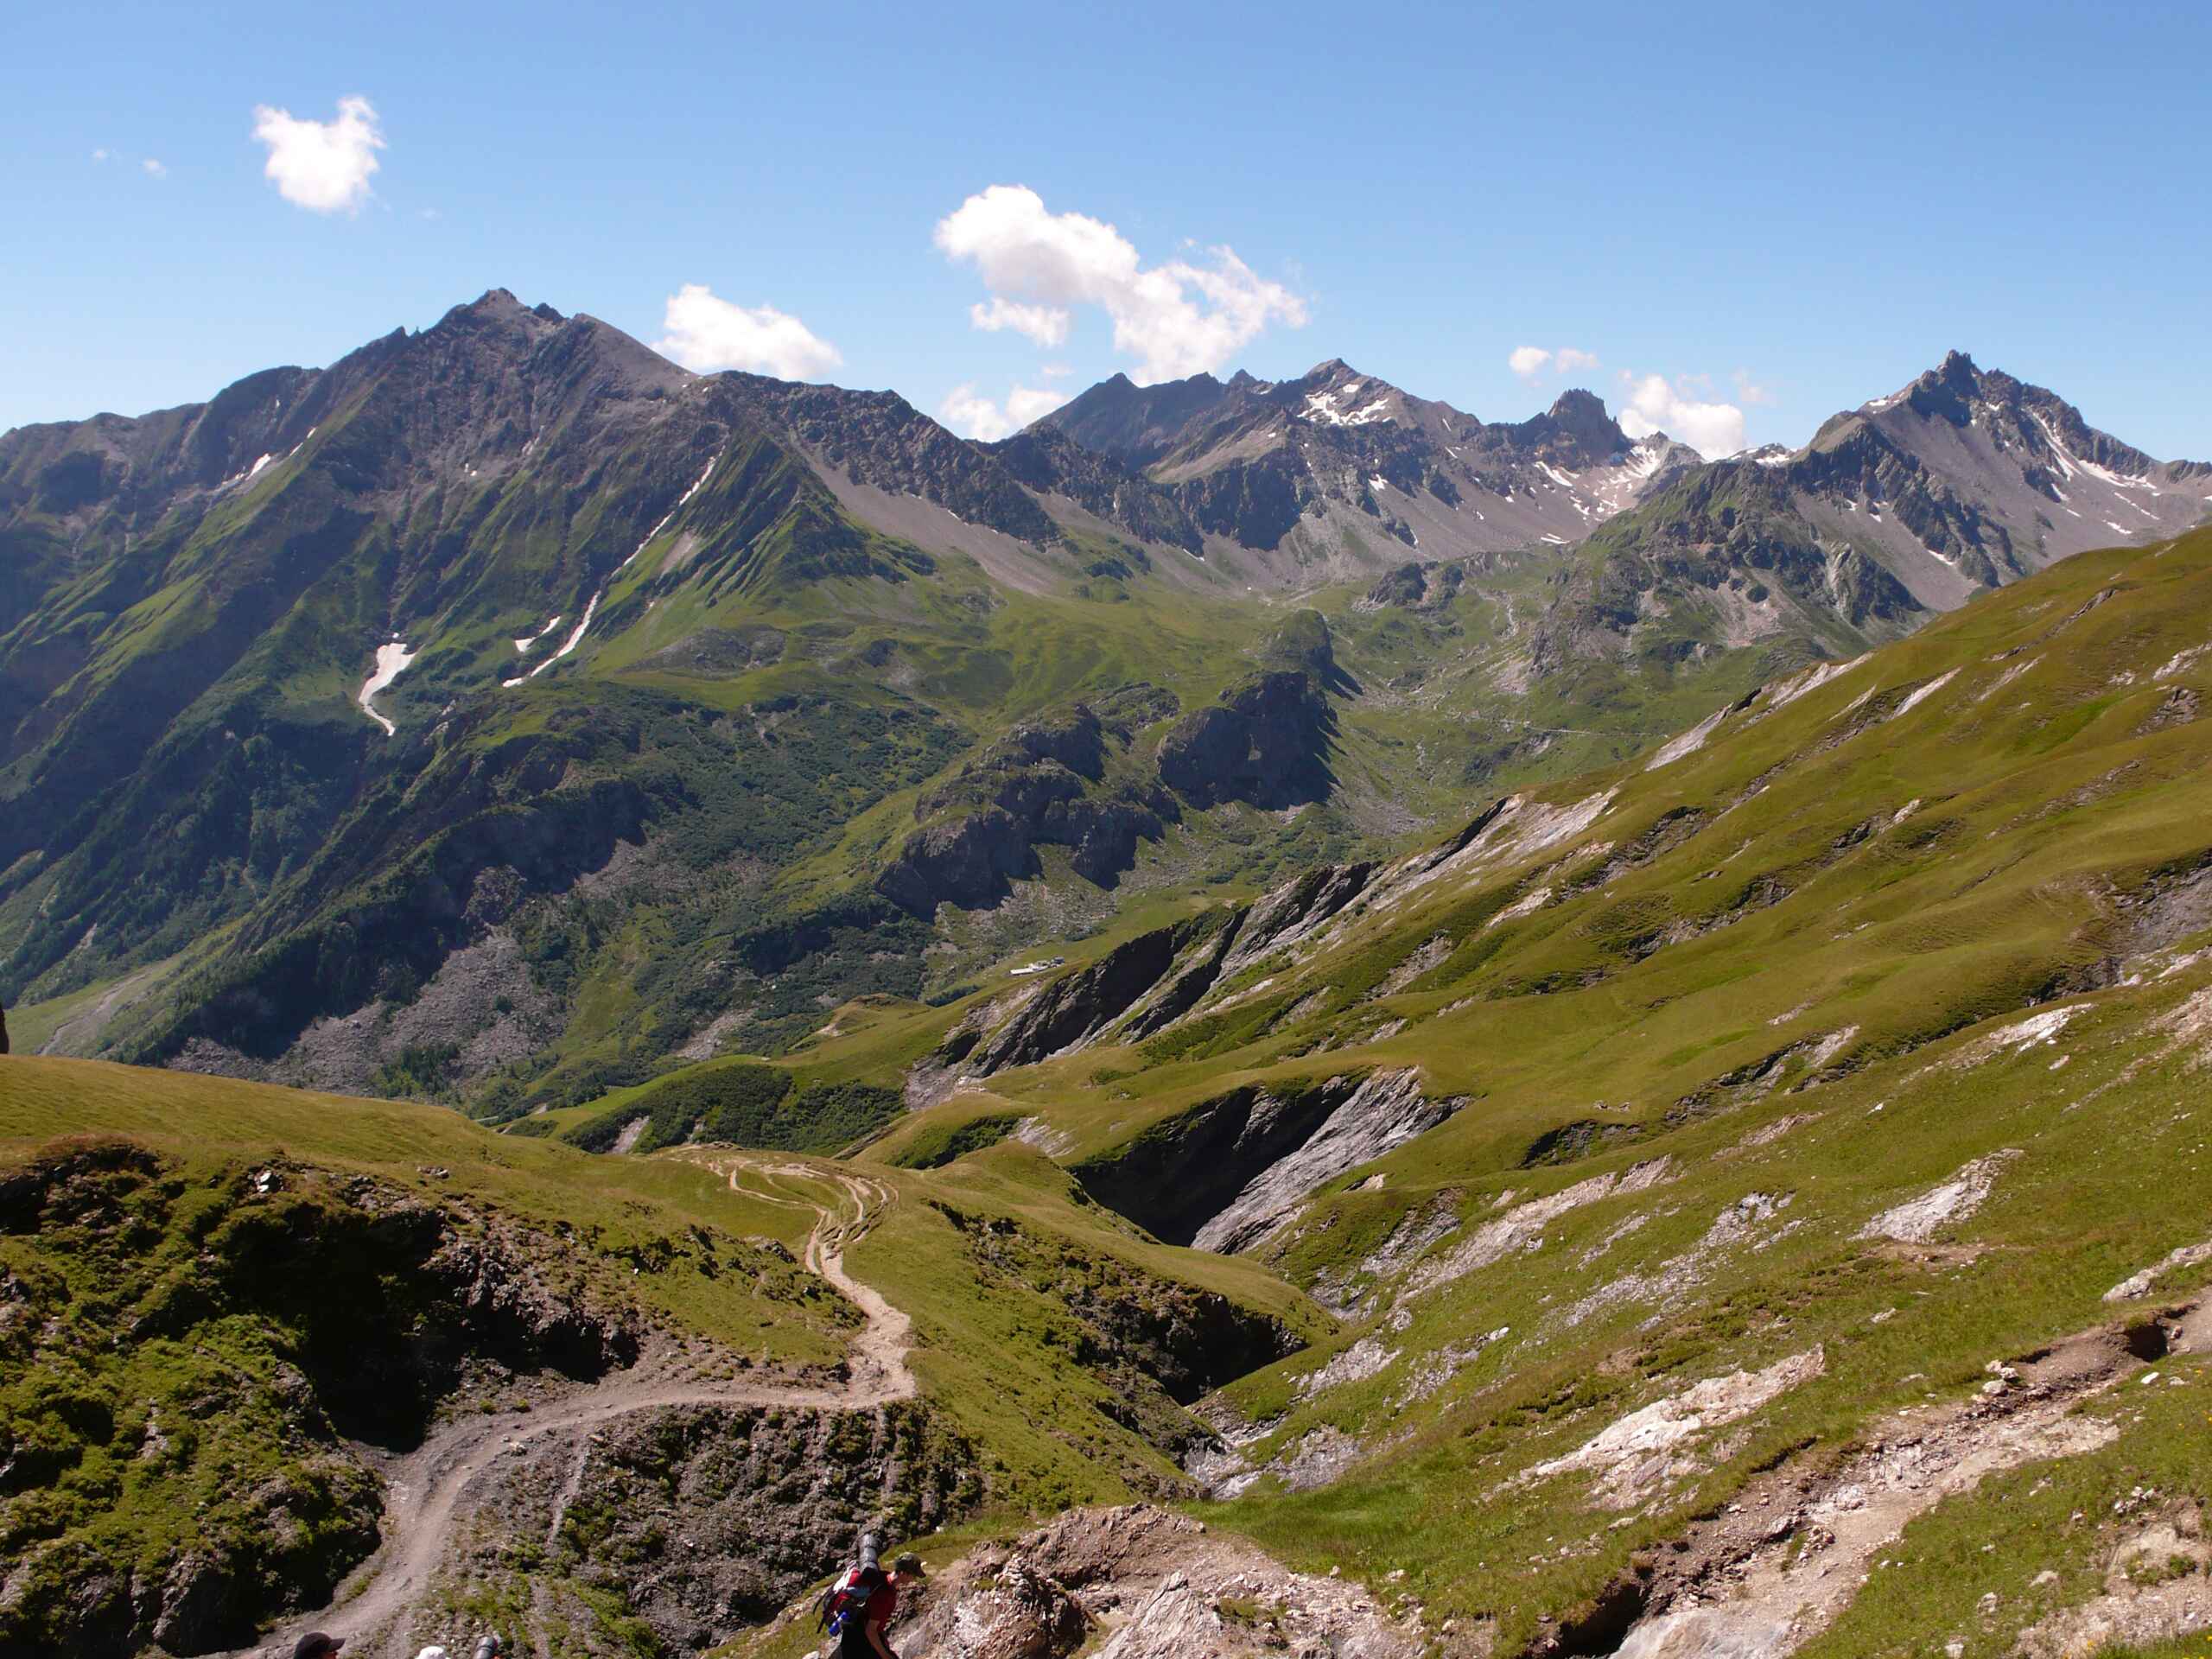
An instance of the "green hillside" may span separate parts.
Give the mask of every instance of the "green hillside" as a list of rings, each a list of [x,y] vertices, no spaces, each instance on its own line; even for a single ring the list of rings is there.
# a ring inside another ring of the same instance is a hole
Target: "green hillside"
[[[1543,542],[1426,577],[1351,530],[1297,582],[1254,586],[1234,547],[1143,541],[1014,476],[1010,455],[957,439],[894,397],[682,371],[613,329],[493,292],[418,334],[395,334],[321,371],[271,370],[187,410],[22,429],[0,442],[0,995],[45,1050],[457,1105],[492,1119],[582,1103],[702,1057],[784,1052],[854,995],[950,1001],[1014,950],[1057,954],[1180,890],[1264,886],[1303,866],[1417,843],[1449,824],[1470,791],[1554,779],[1623,758],[1811,652],[1871,636],[1820,619],[1736,643],[1726,573],[1647,638],[1587,630],[1560,607],[1573,558]],[[1136,501],[1151,486],[1066,445],[1107,499]]]
[[[1190,1234],[1151,1173],[1238,1155],[1216,1126],[1256,1093],[1293,1113],[1332,1080],[1410,1071],[1450,1116],[1410,1144],[1325,1176],[1245,1249],[1346,1316],[1336,1339],[1234,1385],[1230,1522],[1307,1567],[1402,1580],[1433,1618],[1490,1629],[1501,1652],[1611,1652],[1642,1610],[1681,1606],[1698,1572],[1757,1567],[1756,1540],[1724,1537],[1732,1504],[1763,1509],[1807,1553],[1826,1494],[1911,1424],[2011,1446],[1983,1484],[1899,1505],[1910,1525],[1867,1592],[1821,1616],[1807,1653],[2009,1652],[2018,1631],[2091,1598],[2145,1489],[2188,1525],[2208,1496],[2194,1389],[2205,1385],[2208,1152],[2197,1100],[2212,982],[2202,696],[2212,664],[2212,535],[2154,549],[2082,556],[1868,658],[1775,682],[1688,743],[1510,802],[1454,854],[1387,866],[1325,926],[1223,977],[1191,1011],[1140,1044],[1116,1046],[1112,1025],[1078,1052],[973,1082],[870,1152],[896,1163],[1025,1117],[1049,1126],[1062,1160],[1102,1200]],[[1758,1408],[1720,1406],[1667,1455],[1576,1451],[1637,1410],[1729,1377]],[[1287,1149],[1275,1146],[1216,1185],[1217,1205]],[[2106,1294],[2169,1260],[2139,1296]]]

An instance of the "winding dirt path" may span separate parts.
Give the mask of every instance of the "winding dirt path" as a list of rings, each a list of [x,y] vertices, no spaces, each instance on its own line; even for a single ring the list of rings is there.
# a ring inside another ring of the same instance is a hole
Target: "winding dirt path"
[[[287,1618],[283,1637],[205,1659],[282,1659],[301,1632],[316,1629],[346,1639],[347,1659],[410,1655],[404,1619],[450,1554],[462,1498],[501,1457],[518,1455],[547,1436],[585,1431],[641,1411],[695,1406],[787,1407],[837,1411],[866,1409],[915,1396],[918,1386],[905,1359],[912,1327],[906,1316],[844,1270],[843,1249],[869,1231],[898,1197],[889,1184],[870,1177],[736,1153],[718,1153],[696,1158],[748,1197],[813,1211],[817,1218],[805,1246],[804,1264],[860,1307],[866,1321],[849,1345],[842,1378],[819,1382],[753,1376],[723,1381],[688,1376],[650,1363],[607,1378],[571,1398],[533,1410],[527,1420],[458,1419],[438,1427],[421,1446],[388,1466],[381,1548],[351,1574],[329,1607]],[[796,1180],[836,1188],[842,1196],[833,1209],[791,1185]],[[751,1173],[772,1189],[765,1192],[741,1184]],[[581,1484],[581,1461],[570,1483]]]

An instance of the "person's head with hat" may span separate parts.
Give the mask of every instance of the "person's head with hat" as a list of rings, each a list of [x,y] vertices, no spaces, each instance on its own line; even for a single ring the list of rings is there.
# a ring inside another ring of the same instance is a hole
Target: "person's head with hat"
[[[345,1638],[332,1637],[319,1630],[302,1636],[293,1648],[292,1659],[333,1659],[345,1645]]]

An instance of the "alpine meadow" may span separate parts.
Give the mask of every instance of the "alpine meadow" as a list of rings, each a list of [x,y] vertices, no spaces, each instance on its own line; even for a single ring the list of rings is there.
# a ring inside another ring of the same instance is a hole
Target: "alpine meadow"
[[[2187,13],[2137,87],[2085,60],[2143,43],[2116,18],[1969,5],[1865,30],[1714,8],[1565,20],[1409,9],[1357,41],[1320,13],[822,15],[611,18],[543,3],[482,18],[335,16],[237,30],[115,6],[35,20],[8,130],[21,157],[0,495],[0,1659],[2178,1659],[2212,1627],[2212,467],[2202,385],[2204,120],[2188,79],[2212,32]],[[2078,132],[2018,156],[1933,155],[1883,115],[1996,86]],[[1738,111],[1652,103],[1659,75],[1740,87]],[[104,36],[143,53],[92,90]]]

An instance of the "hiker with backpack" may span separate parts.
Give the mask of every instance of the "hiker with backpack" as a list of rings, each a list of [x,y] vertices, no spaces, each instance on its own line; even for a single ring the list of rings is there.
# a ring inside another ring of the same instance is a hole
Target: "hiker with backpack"
[[[833,1638],[835,1659],[898,1659],[884,1635],[897,1611],[901,1590],[926,1578],[918,1555],[908,1552],[897,1557],[888,1574],[880,1566],[880,1544],[873,1535],[862,1536],[860,1561],[833,1583],[822,1599],[817,1626]]]

